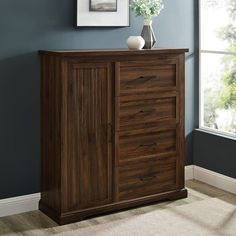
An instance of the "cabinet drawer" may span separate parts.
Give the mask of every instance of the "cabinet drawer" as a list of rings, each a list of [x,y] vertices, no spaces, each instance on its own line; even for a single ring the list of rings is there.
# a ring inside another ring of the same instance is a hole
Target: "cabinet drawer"
[[[139,162],[139,163],[122,167],[119,167],[118,176],[119,174],[119,187],[118,191],[119,195],[119,200],[126,200],[130,199],[158,193],[172,190],[176,188],[176,159],[174,156],[170,156],[167,158],[163,158],[158,160],[146,162]]]
[[[165,64],[165,65],[147,62],[131,62],[129,63],[121,63],[120,68],[120,90],[121,94],[124,93],[132,94],[138,91],[154,91],[158,89],[165,88],[175,88],[176,84],[176,64]]]
[[[167,98],[163,98],[146,100],[136,101],[121,102],[120,107],[120,131],[124,130],[138,128],[139,125],[142,126],[142,124],[152,123],[164,121],[170,121],[175,122],[178,120],[178,116],[177,112],[178,110],[176,106],[176,97],[171,97]]]
[[[174,129],[170,130],[165,130],[152,133],[137,134],[135,135],[121,136],[120,139],[120,149],[119,162],[126,161],[128,161],[140,159],[146,159],[155,157],[160,156],[164,155],[162,154],[175,153],[176,151],[176,131],[177,130]]]

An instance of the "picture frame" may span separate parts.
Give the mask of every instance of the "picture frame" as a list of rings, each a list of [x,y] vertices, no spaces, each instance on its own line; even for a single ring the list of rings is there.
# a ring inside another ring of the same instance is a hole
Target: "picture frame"
[[[117,1],[119,0],[89,0],[90,4],[89,7],[89,11],[102,12],[116,12],[117,10]]]
[[[130,25],[129,6],[129,0],[77,0],[77,13],[76,26],[79,27],[125,27]]]

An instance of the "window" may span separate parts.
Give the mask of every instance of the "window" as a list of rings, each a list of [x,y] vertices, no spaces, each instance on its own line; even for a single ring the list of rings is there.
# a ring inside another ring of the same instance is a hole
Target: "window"
[[[236,0],[200,0],[200,79],[200,128],[206,129],[230,135],[236,136]]]

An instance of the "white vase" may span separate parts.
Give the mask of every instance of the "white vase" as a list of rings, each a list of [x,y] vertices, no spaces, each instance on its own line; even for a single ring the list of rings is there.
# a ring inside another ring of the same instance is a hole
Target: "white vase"
[[[144,39],[140,36],[130,36],[127,40],[127,44],[129,49],[134,50],[140,50],[144,47],[145,43]]]

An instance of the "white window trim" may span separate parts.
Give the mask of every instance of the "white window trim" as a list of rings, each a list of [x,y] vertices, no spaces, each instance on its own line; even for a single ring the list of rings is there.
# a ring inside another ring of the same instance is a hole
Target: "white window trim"
[[[201,39],[201,18],[202,20],[201,13],[201,1],[203,0],[199,0],[198,4],[199,10],[199,17],[198,21],[199,27],[198,26],[199,34],[199,130],[205,131],[205,132],[214,134],[215,135],[223,136],[224,137],[236,139],[236,134],[230,133],[231,132],[221,131],[216,129],[210,128],[203,126],[204,121],[203,120],[203,113],[204,105],[203,107],[204,101],[204,97],[202,93],[202,87],[201,68],[201,57],[202,53],[216,54],[235,55],[236,57],[236,53],[232,52],[222,51],[206,50],[202,50],[201,44],[202,46]]]

